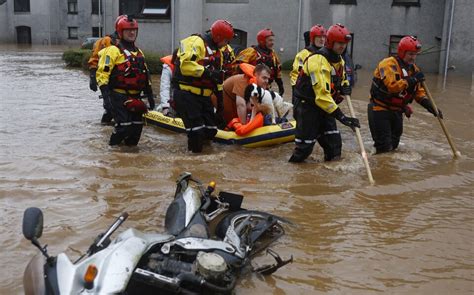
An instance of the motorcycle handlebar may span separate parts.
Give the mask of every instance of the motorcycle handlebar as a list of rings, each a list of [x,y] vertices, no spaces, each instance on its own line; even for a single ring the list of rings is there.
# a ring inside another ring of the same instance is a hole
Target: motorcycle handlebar
[[[97,247],[101,247],[103,242],[112,235],[128,217],[129,216],[127,212],[125,212],[121,214],[116,220],[108,229],[104,234],[101,239],[97,242],[95,246]]]

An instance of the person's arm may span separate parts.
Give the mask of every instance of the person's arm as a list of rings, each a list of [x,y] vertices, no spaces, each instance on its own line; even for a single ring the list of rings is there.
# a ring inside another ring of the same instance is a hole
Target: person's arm
[[[168,65],[164,64],[163,65],[163,70],[161,75],[160,86],[160,99],[161,97],[160,106],[161,106],[163,110],[170,107],[169,102],[170,98],[171,78],[172,76],[171,69]]]
[[[245,99],[237,95],[236,98],[236,107],[238,116],[240,120],[241,123],[242,121],[242,124],[246,124],[247,116],[247,108],[246,104]]]
[[[192,36],[181,41],[180,48],[178,53],[179,57],[181,73],[185,76],[196,77],[201,77],[206,69],[201,65],[197,62],[205,58],[204,43],[202,39],[198,37]]]
[[[409,86],[408,80],[402,78],[399,72],[399,66],[394,58],[384,59],[378,66],[378,70],[380,75],[380,78],[383,82],[387,89],[391,93],[397,93],[407,89]]]
[[[115,46],[110,46],[101,50],[99,53],[100,58],[99,59],[96,75],[98,85],[101,86],[108,85],[110,76],[113,69],[115,65],[117,59],[120,55],[120,50]]]
[[[327,60],[321,55],[314,55],[309,58],[305,64],[304,69],[305,73],[311,78],[312,87],[315,94],[315,101],[316,105],[326,112],[330,114],[337,109],[337,105],[333,99],[331,95],[331,66]]]
[[[296,81],[298,77],[300,71],[303,65],[302,56],[301,58],[302,54],[303,51],[300,51],[295,57],[293,62],[292,69],[292,70],[289,75],[290,77],[290,82],[292,86],[296,85]]]

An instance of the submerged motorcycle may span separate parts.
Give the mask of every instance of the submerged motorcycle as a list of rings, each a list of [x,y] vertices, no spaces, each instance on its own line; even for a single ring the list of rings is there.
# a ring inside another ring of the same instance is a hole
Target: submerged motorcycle
[[[129,216],[124,212],[107,230],[96,238],[85,254],[73,263],[63,252],[55,257],[48,254],[46,245],[42,247],[38,240],[42,236],[43,224],[43,216],[40,209],[33,207],[25,210],[23,221],[23,235],[42,252],[30,260],[24,274],[24,284],[25,294],[204,294],[229,293],[234,289],[239,275],[246,270],[254,271],[266,275],[271,274],[281,267],[292,261],[292,257],[286,260],[281,259],[279,255],[267,247],[284,234],[283,224],[291,224],[287,220],[268,213],[240,208],[244,196],[221,191],[218,195],[214,195],[215,183],[211,182],[207,188],[189,173],[184,173],[177,179],[177,186],[173,202],[168,207],[165,218],[165,234],[143,233],[134,229],[128,229],[111,241],[110,237]],[[265,249],[276,260],[274,264],[254,268],[251,263],[253,257]]]

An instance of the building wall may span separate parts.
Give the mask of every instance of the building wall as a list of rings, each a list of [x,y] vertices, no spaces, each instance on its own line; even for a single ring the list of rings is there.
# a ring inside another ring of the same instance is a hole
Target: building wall
[[[441,43],[438,39],[442,36],[444,12],[444,0],[435,1],[427,0],[421,0],[421,7],[392,6],[392,0],[359,0],[357,5],[330,5],[328,1],[313,1],[311,7],[313,23],[322,23],[325,27],[335,23],[341,23],[347,26],[350,31],[354,33],[354,49],[353,56],[354,62],[359,64],[368,69],[374,68],[379,61],[388,55],[389,35],[417,35],[425,50],[429,48],[433,53],[419,56],[417,62],[426,72],[436,72],[438,68]]]
[[[449,52],[448,67],[451,71],[453,70],[460,73],[473,73],[474,64],[473,49],[473,42],[474,34],[472,30],[474,23],[472,17],[474,13],[473,3],[472,0],[456,0],[455,3]],[[447,43],[449,31],[449,24],[451,13],[452,0],[447,0],[445,7],[445,18],[443,30],[442,46],[443,50],[440,54],[439,72],[444,74],[446,53],[447,47]]]
[[[258,31],[264,28],[269,28],[275,33],[275,50],[283,61],[294,58],[298,36],[296,36],[298,20],[298,0],[279,0],[277,7],[274,0],[249,0],[248,3],[214,3],[204,0],[204,5],[203,24],[202,31],[207,30],[216,19],[225,19],[230,21],[234,27],[247,32],[247,46],[256,45],[256,35]]]

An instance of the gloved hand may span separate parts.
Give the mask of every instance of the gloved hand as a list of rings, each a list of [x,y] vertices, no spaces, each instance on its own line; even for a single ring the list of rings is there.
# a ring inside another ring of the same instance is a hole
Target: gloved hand
[[[413,111],[411,107],[412,106],[406,105],[403,110],[406,117],[409,118],[410,118],[413,113]]]
[[[337,108],[331,115],[343,124],[349,127],[355,132],[355,127],[360,128],[360,124],[358,118],[346,117],[339,108]]]
[[[423,72],[419,71],[420,72],[416,72],[413,76],[417,81],[417,82],[421,82],[425,80],[425,77]]]
[[[343,85],[342,87],[341,85],[340,93],[343,95],[351,95],[352,89],[353,88],[349,85]]]
[[[154,110],[155,106],[155,102],[152,91],[151,93],[148,93],[147,96],[148,101],[149,105],[149,110]]]
[[[152,84],[148,84],[145,90],[144,89],[144,93],[147,97],[148,102],[149,104],[148,109],[150,110],[154,110],[155,108],[155,102],[153,92],[151,85]]]
[[[275,81],[278,87],[278,91],[281,97],[282,95],[283,97],[284,91],[284,87],[283,82],[281,78],[276,78]]]
[[[102,96],[103,100],[109,100],[110,98],[110,91],[108,85],[102,85],[101,87],[100,85],[100,89]]]
[[[224,71],[220,70],[211,70],[207,68],[203,71],[202,77],[205,78],[212,80],[216,85],[222,84],[224,79]]]
[[[97,86],[96,75],[96,69],[90,69],[90,76],[89,86],[92,91],[96,92],[98,90]]]
[[[433,106],[431,102],[428,98],[424,98],[420,103],[427,111],[431,113],[436,117],[437,117],[437,115]],[[439,118],[443,119],[443,115],[440,109],[436,110],[438,111]]]
[[[216,113],[221,114],[222,114],[224,110],[223,99],[223,93],[222,91],[218,91],[216,92],[215,93],[217,99],[216,112]]]

